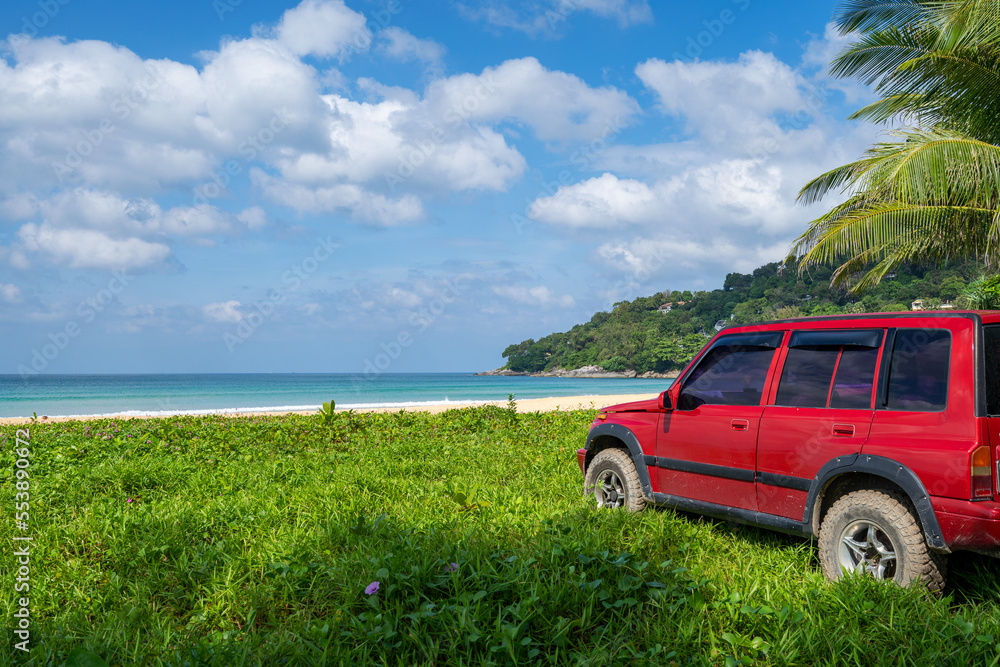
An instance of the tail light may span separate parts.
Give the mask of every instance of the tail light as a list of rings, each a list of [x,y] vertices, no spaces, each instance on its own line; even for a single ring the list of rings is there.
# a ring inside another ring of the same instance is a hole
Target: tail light
[[[971,478],[972,500],[979,500],[993,498],[993,482],[991,462],[991,455],[989,447],[983,445],[972,452],[971,459]]]

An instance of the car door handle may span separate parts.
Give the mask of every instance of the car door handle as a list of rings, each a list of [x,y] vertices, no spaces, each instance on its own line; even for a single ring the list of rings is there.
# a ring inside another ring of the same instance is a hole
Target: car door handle
[[[855,432],[855,428],[853,424],[834,424],[832,430],[833,436],[842,437],[852,437]]]
[[[731,423],[732,430],[739,431],[747,431],[749,427],[749,423],[748,420],[738,419],[733,419]]]

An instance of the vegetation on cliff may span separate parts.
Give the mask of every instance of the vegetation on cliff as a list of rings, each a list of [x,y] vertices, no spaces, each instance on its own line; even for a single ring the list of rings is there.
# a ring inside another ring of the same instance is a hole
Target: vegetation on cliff
[[[589,322],[577,325],[565,333],[554,333],[538,340],[530,339],[507,347],[503,352],[509,371],[532,372],[597,365],[608,371],[664,372],[682,368],[720,327],[766,320],[805,316],[847,313],[909,311],[917,300],[926,308],[965,306],[961,296],[978,275],[980,267],[974,263],[929,267],[901,267],[862,297],[830,285],[832,267],[812,267],[800,275],[797,265],[773,263],[755,269],[751,274],[729,273],[721,290],[690,292],[667,291],[614,304],[610,312],[597,312]]]

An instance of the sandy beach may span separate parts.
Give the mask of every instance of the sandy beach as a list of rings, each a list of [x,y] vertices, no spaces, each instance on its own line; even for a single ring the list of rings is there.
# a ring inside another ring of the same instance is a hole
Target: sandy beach
[[[602,407],[625,402],[656,398],[659,394],[592,395],[515,400],[519,412],[542,412],[562,410],[597,409]],[[402,407],[388,407],[359,409],[355,412],[397,412],[402,410],[435,413],[440,413],[448,410],[487,404],[506,406],[506,401],[451,403],[446,404]],[[225,416],[300,414],[312,414],[316,411],[299,411],[297,412],[224,412],[216,413]],[[50,423],[69,421],[83,421],[94,417],[50,417],[39,415],[38,423]],[[32,423],[32,418],[0,418],[0,425],[18,425]],[[126,415],[100,417],[104,419],[142,419],[151,417]],[[161,414],[155,418],[162,418]]]

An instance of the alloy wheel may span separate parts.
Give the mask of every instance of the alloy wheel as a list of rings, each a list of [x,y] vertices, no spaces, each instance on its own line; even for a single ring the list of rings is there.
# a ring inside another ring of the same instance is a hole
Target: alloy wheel
[[[622,506],[625,501],[625,493],[624,484],[620,477],[612,470],[604,470],[599,475],[596,481],[595,488],[595,494],[598,507],[603,508],[617,508]]]
[[[897,560],[895,548],[884,529],[874,522],[867,520],[858,520],[849,524],[841,534],[839,551],[840,563],[843,569],[862,574],[869,574],[880,580],[890,580],[895,577],[897,570]]]

